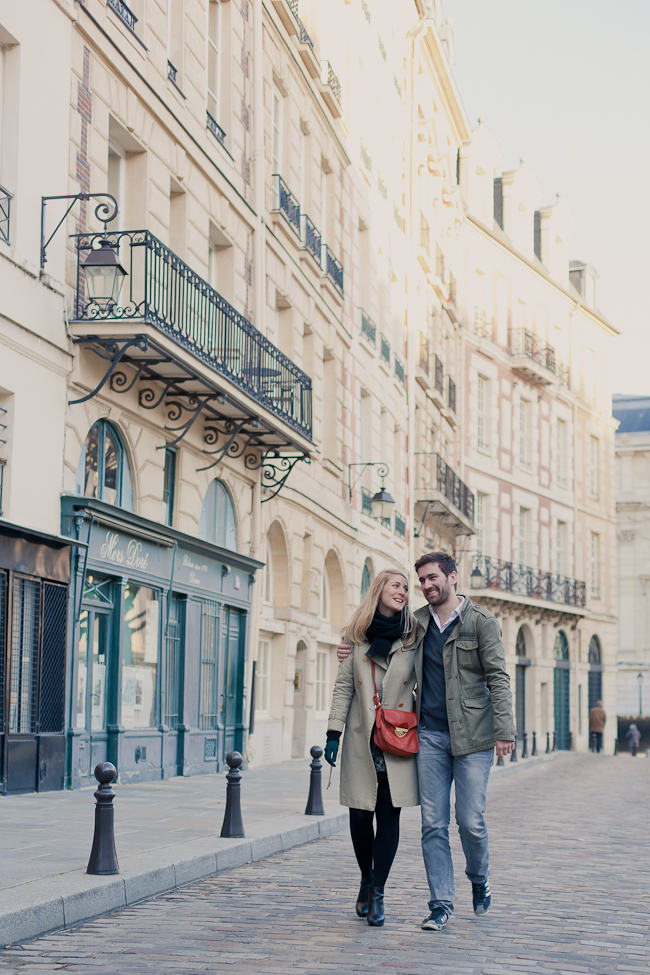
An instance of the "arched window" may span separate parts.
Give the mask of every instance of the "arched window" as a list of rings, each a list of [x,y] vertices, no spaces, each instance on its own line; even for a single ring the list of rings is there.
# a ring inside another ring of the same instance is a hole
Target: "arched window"
[[[131,475],[127,455],[121,439],[115,427],[107,421],[103,419],[96,422],[88,433],[80,458],[76,476],[76,493],[88,497],[92,497],[133,511],[133,497]]]
[[[199,523],[199,537],[232,551],[237,551],[237,531],[233,504],[229,493],[222,481],[216,479],[211,482],[205,495]]]
[[[371,583],[371,573],[368,561],[367,559],[364,564],[362,572],[361,585],[361,597],[364,597]]]
[[[559,631],[556,637],[554,647],[554,656],[556,660],[569,660],[569,646],[567,638],[563,631]]]
[[[525,634],[522,626],[517,633],[516,644],[516,655],[522,657],[527,657],[526,649],[526,645]]]
[[[588,655],[588,662],[591,664],[601,664],[601,650],[599,640],[597,636],[593,635],[590,641]]]

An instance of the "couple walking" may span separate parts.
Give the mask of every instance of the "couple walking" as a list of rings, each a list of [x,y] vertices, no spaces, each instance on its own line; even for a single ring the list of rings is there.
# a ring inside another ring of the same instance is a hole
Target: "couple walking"
[[[361,885],[355,911],[373,927],[384,924],[384,888],[399,842],[400,807],[421,805],[423,857],[430,889],[429,912],[421,927],[427,930],[442,930],[453,911],[455,894],[449,835],[451,783],[455,782],[455,812],[466,863],[466,875],[472,884],[474,913],[484,916],[489,910],[491,898],[488,876],[488,838],[485,820],[486,790],[495,747],[498,756],[511,752],[515,737],[510,689],[500,626],[493,615],[456,592],[457,571],[455,562],[447,553],[437,552],[422,556],[414,565],[427,605],[413,614],[408,606],[408,582],[404,573],[389,569],[378,574],[344,632],[347,642],[338,646],[339,666],[328,725],[325,759],[334,767],[343,730],[340,785],[341,803],[350,807],[350,833],[361,874]],[[412,736],[397,724],[397,736],[416,737],[412,747],[418,753],[409,755],[379,747],[375,739],[386,741],[384,718],[405,713],[404,728],[415,710],[419,724]]]

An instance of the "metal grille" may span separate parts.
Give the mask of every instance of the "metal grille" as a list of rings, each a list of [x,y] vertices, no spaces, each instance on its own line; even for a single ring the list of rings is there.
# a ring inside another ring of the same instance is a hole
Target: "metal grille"
[[[40,733],[61,733],[64,729],[65,657],[66,643],[67,595],[67,587],[44,582],[43,589],[43,621],[39,729]]]
[[[569,698],[570,686],[570,670],[564,667],[556,667],[554,671],[554,711],[556,740],[557,750],[569,750],[570,712],[570,702]]]
[[[7,619],[6,615],[7,607],[7,575],[5,571],[0,571],[0,734],[4,732],[4,715],[5,681],[4,669],[5,657],[5,648],[7,625]]]
[[[165,692],[165,712],[164,723],[172,730],[177,730],[181,717],[182,665],[181,655],[182,649],[182,607],[179,599],[172,598],[166,636],[166,669]]]
[[[36,729],[38,659],[38,643],[40,616],[40,585],[38,581],[15,577],[13,581],[10,679],[9,696],[9,733],[34,733]]]
[[[217,602],[205,600],[202,607],[201,648],[201,675],[199,727],[203,730],[214,730],[218,728],[218,663],[219,641],[220,606]]]

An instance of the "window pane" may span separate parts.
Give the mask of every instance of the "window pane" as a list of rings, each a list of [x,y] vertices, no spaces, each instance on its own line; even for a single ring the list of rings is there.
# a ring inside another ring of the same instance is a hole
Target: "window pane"
[[[85,448],[85,478],[84,495],[88,497],[98,497],[99,448],[99,425],[95,425],[90,431],[87,438]]]
[[[119,449],[114,434],[106,427],[105,436],[105,445],[104,468],[102,499],[108,503],[113,504],[118,504]]]
[[[157,592],[149,588],[135,585],[130,583],[125,590],[125,607],[123,641],[122,700],[122,723],[126,729],[153,727],[155,720],[155,701],[158,654],[159,606]]]
[[[219,715],[218,710],[217,690],[220,611],[219,603],[205,600],[203,604],[201,634],[200,714],[199,719],[199,727],[204,730],[213,730],[218,728]]]
[[[80,624],[78,676],[77,693],[77,710],[76,725],[77,729],[86,729],[86,705],[87,683],[88,639],[88,631],[89,615],[87,611],[81,613]]]
[[[107,670],[106,663],[108,616],[103,614],[97,614],[94,619],[92,673],[91,704],[91,730],[100,731],[105,729],[106,693],[106,674]]]

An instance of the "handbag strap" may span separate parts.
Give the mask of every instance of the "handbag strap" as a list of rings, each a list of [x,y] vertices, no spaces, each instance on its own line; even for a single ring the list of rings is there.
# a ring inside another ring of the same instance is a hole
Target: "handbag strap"
[[[379,698],[377,684],[376,685],[375,665],[374,660],[371,659],[371,666],[372,670],[373,680],[375,691],[373,700],[375,704],[376,709],[381,707],[381,703]]]

